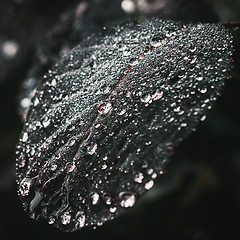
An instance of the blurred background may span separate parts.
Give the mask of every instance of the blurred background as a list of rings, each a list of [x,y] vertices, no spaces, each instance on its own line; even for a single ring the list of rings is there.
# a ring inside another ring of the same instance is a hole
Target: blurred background
[[[204,122],[200,124],[197,130],[177,148],[166,172],[149,192],[140,199],[134,207],[118,218],[95,229],[87,228],[75,233],[63,233],[45,223],[34,221],[23,212],[20,202],[16,193],[15,178],[15,149],[23,124],[23,118],[30,100],[33,88],[41,77],[60,55],[67,51],[87,36],[106,27],[116,21],[124,21],[130,17],[142,18],[152,16],[157,16],[164,19],[180,20],[186,22],[219,22],[240,21],[240,0],[101,0],[60,0],[56,1],[42,0],[0,0],[0,7],[0,140],[0,239],[9,239],[21,238],[28,239],[136,239],[152,238],[159,239],[191,239],[195,240],[230,239],[240,239],[239,229],[240,225],[240,52],[240,29],[231,29],[234,41],[235,51],[234,55],[235,67],[231,73],[232,78],[227,81],[222,95],[217,101]]]

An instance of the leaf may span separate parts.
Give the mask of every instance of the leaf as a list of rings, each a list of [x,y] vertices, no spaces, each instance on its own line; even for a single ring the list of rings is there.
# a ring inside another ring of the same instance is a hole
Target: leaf
[[[157,178],[163,173],[175,147],[194,130],[199,122],[205,119],[207,111],[219,95],[232,64],[232,40],[227,30],[220,25],[210,24],[183,25],[175,22],[152,19],[136,25],[131,23],[108,30],[105,35],[94,35],[70,51],[59,62],[43,79],[37,90],[32,102],[17,150],[17,177],[18,193],[25,209],[32,218],[45,220],[64,231],[75,231],[85,226],[96,226],[116,217],[134,204],[139,197],[153,186]]]

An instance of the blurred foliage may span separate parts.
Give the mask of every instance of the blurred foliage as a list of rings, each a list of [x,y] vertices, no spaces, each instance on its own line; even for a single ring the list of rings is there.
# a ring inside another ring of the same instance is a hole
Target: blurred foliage
[[[151,237],[162,239],[240,239],[239,229],[240,199],[240,110],[239,106],[240,100],[240,30],[231,30],[234,38],[235,52],[235,67],[231,74],[233,79],[227,80],[223,93],[209,113],[206,121],[202,123],[194,134],[177,148],[173,158],[166,173],[161,177],[156,185],[131,209],[119,218],[100,227],[95,230],[88,228],[73,234],[65,234],[43,223],[34,221],[27,216],[23,211],[16,192],[14,178],[15,147],[22,125],[17,113],[18,103],[18,96],[21,84],[35,60],[35,52],[42,39],[59,20],[66,9],[70,9],[79,1],[73,0],[50,1],[46,0],[1,0],[0,5],[0,104],[1,108],[0,129],[0,193],[1,197],[0,222],[0,233],[1,239],[12,239],[18,237],[41,239],[94,239],[98,238],[131,239],[147,238]],[[181,9],[189,12],[190,16],[199,18],[208,16],[213,21],[218,14],[220,22],[231,21],[239,21],[240,2],[235,0],[211,0],[211,7],[209,1],[204,1],[199,5],[200,1],[196,0],[189,5],[187,0],[183,0]],[[17,52],[14,58],[8,58],[3,52],[2,47],[9,39],[17,42]],[[104,17],[104,10],[97,8],[91,12],[94,20],[94,11]],[[208,4],[208,14],[199,7],[203,2]],[[100,1],[89,0],[93,5]],[[160,17],[168,17],[159,13]],[[179,11],[175,11],[173,18]],[[174,5],[174,0],[170,1]],[[193,13],[197,9],[197,14]]]

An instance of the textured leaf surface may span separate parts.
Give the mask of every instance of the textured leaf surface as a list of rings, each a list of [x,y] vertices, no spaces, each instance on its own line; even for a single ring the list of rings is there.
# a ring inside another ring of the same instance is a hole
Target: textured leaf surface
[[[17,178],[18,192],[24,208],[32,218],[45,220],[64,231],[75,231],[85,226],[98,225],[117,216],[133,205],[140,196],[152,187],[158,176],[162,174],[175,146],[192,132],[200,121],[205,119],[206,112],[219,94],[230,69],[232,60],[232,51],[231,38],[225,28],[219,25],[209,24],[185,25],[153,19],[137,25],[127,24],[108,31],[105,35],[93,36],[69,52],[44,78],[38,88],[32,102],[17,150]]]

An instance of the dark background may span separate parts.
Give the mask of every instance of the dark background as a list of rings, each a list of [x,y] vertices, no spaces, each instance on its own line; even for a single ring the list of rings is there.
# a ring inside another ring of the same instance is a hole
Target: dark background
[[[89,34],[117,20],[123,20],[129,17],[120,7],[121,0],[88,0],[89,8],[81,17],[81,33],[78,37],[70,34],[72,24],[71,15],[80,0],[61,0],[56,1],[42,0],[0,0],[0,7],[0,151],[0,239],[107,239],[142,239],[146,238],[165,239],[240,239],[239,227],[240,223],[240,62],[240,30],[231,30],[236,50],[234,54],[235,67],[231,73],[232,78],[227,81],[221,97],[217,101],[204,122],[200,124],[197,130],[177,148],[167,171],[147,194],[131,209],[117,219],[107,223],[97,229],[87,228],[72,234],[61,232],[44,223],[34,221],[23,212],[20,202],[16,193],[15,178],[15,148],[22,127],[22,123],[18,113],[19,94],[21,90],[21,84],[31,71],[33,65],[39,66],[39,62],[42,58],[41,54],[46,50],[47,61],[38,70],[38,76],[42,74],[57,57],[60,46],[66,41],[70,41],[72,45]],[[183,0],[179,1],[170,0],[164,9],[153,10],[149,13],[139,11],[136,16],[155,15],[160,17],[188,22],[216,22],[239,21],[240,2],[236,0],[193,1]],[[10,40],[14,41],[17,45],[18,51],[12,58],[4,55],[3,48],[5,42]],[[149,0],[151,5],[155,2]]]

